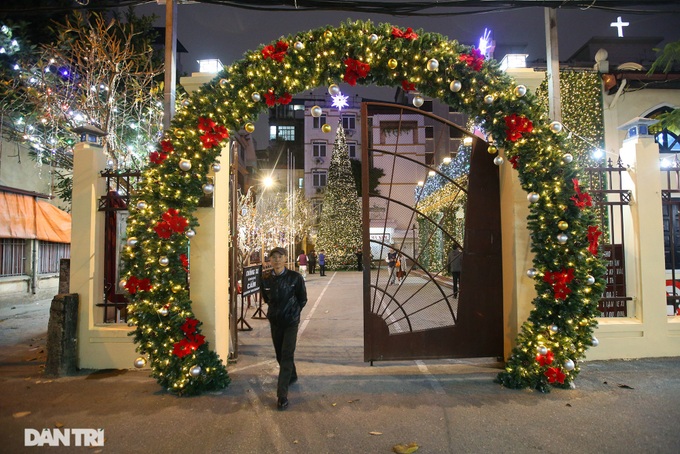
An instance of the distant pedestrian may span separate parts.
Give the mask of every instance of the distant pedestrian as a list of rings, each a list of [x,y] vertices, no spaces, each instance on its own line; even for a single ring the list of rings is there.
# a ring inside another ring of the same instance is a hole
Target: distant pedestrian
[[[307,295],[304,280],[300,274],[285,267],[287,259],[287,252],[284,248],[276,247],[269,254],[272,269],[264,272],[262,281],[263,289],[262,296],[264,301],[268,306],[267,315],[270,325],[272,339],[276,354],[276,358],[280,367],[277,385],[277,409],[284,410],[289,406],[288,395],[289,386],[298,380],[294,359],[301,311],[307,302]]]
[[[313,250],[309,252],[308,257],[308,265],[310,274],[315,274],[316,270],[317,260],[317,255],[314,250]]]
[[[358,248],[355,254],[357,258],[357,271],[361,271],[363,270],[362,255],[363,255],[362,252],[361,248]]]
[[[389,273],[388,278],[388,285],[392,285],[395,284],[395,270],[397,258],[397,252],[392,249],[388,253],[386,259]]]
[[[297,263],[299,267],[299,271],[303,278],[304,279],[306,280],[307,270],[308,260],[307,256],[304,251],[303,249],[299,255],[298,255],[297,259]]]
[[[449,269],[452,275],[453,285],[453,294],[454,298],[458,298],[459,290],[459,286],[462,269],[462,264],[463,252],[459,245],[450,251],[448,257],[448,261]]]
[[[320,276],[326,276],[325,272],[326,270],[326,260],[325,251],[323,250],[322,249],[318,255],[318,262],[320,269]]]

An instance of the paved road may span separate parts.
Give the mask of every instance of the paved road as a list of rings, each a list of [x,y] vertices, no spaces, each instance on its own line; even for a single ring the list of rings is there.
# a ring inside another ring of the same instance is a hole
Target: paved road
[[[239,359],[228,367],[233,383],[223,391],[190,398],[178,398],[162,391],[147,372],[138,370],[82,371],[78,376],[50,379],[41,375],[46,324],[45,308],[21,319],[28,307],[17,305],[12,316],[0,312],[0,385],[0,439],[3,443],[0,452],[72,452],[74,448],[24,448],[24,428],[104,428],[106,445],[102,448],[83,448],[86,452],[133,453],[390,453],[395,444],[415,442],[420,446],[418,453],[676,453],[680,451],[680,358],[631,361],[602,361],[585,363],[574,389],[543,394],[527,390],[508,390],[492,382],[501,365],[489,359],[376,363],[373,367],[363,362],[360,273],[329,273],[327,277],[308,276],[309,303],[303,314],[297,358],[300,381],[291,388],[289,411],[279,412],[275,410],[276,366],[265,320],[248,320],[255,330],[239,332]],[[9,328],[21,320],[26,327]]]

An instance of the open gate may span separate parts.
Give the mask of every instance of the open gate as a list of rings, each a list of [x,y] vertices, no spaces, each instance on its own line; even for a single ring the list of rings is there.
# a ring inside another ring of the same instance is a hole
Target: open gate
[[[362,103],[362,202],[364,281],[364,361],[372,361],[503,356],[503,323],[500,206],[498,169],[485,141],[473,136],[467,150],[469,169],[461,178],[451,178],[434,164],[432,157],[443,154],[436,149],[457,142],[450,137],[470,137],[469,133],[452,122],[412,107],[378,102]],[[463,247],[462,272],[458,298],[454,298],[451,277],[447,272],[448,250],[453,244]],[[391,250],[398,254],[404,277],[390,284],[390,272],[385,259]],[[434,178],[441,179],[451,188],[445,195],[426,195],[427,181]],[[369,192],[369,169],[374,166],[382,168],[385,173],[376,192]],[[424,208],[426,204],[438,203],[436,215]],[[451,216],[459,217],[461,222],[452,222]],[[464,226],[464,230],[456,232],[457,226]]]

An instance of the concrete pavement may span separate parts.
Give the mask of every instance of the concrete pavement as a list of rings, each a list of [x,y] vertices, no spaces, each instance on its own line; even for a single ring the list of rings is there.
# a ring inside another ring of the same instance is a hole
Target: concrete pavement
[[[296,360],[300,381],[291,387],[289,410],[277,412],[275,394],[277,369],[266,320],[247,319],[254,331],[240,331],[238,362],[228,365],[233,384],[223,391],[181,399],[163,391],[145,370],[82,371],[76,376],[51,379],[42,375],[47,317],[37,309],[22,318],[23,306],[15,306],[15,314],[0,311],[0,441],[0,452],[70,452],[78,449],[90,452],[131,453],[181,452],[195,453],[390,453],[394,444],[418,443],[418,453],[575,453],[677,453],[680,449],[680,357],[648,360],[585,362],[575,388],[543,394],[528,390],[508,390],[492,382],[502,365],[490,359],[421,361],[363,363],[361,276],[358,272],[329,272],[327,277],[308,275],[309,302],[303,313]],[[63,428],[104,428],[105,444],[101,448],[24,447],[24,429]]]

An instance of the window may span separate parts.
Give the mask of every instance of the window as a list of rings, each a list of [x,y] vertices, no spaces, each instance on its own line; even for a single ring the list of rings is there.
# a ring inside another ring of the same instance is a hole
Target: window
[[[23,239],[0,239],[0,276],[18,276],[26,274],[25,269],[26,257],[25,253],[26,247],[26,241]]]
[[[671,199],[670,203],[663,205],[664,244],[665,260],[665,267],[667,270],[680,268],[680,200],[676,199]]]
[[[434,137],[434,127],[432,126],[425,126],[425,138],[428,139],[433,139]]]
[[[357,143],[355,142],[347,142],[348,150],[348,154],[349,158],[354,159],[358,158],[357,157]]]
[[[431,100],[425,100],[421,109],[421,110],[427,112],[433,112],[433,101]]]
[[[270,128],[270,140],[281,139],[287,141],[295,141],[295,126],[271,125]]]
[[[322,114],[321,116],[317,117],[313,117],[313,128],[316,129],[320,129],[323,125],[327,123],[327,119],[326,114]]]
[[[40,260],[39,267],[39,274],[45,274],[58,273],[59,271],[60,260],[63,258],[70,258],[70,244],[66,243],[56,243],[43,241],[39,241],[39,256]]]
[[[325,171],[317,171],[313,172],[313,186],[316,188],[324,188],[327,184],[327,172]]]
[[[342,125],[345,130],[355,130],[356,128],[356,116],[354,115],[342,115]]]
[[[318,141],[314,141],[313,144],[313,157],[326,157],[326,149],[327,145],[326,142]]]

